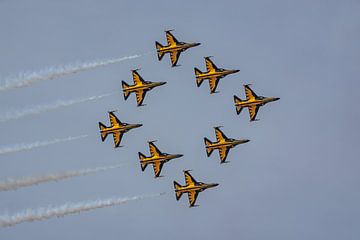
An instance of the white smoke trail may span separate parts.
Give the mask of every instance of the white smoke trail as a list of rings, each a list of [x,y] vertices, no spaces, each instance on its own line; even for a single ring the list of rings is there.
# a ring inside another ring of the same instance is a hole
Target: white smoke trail
[[[35,185],[47,182],[54,181],[58,181],[78,176],[82,176],[97,173],[99,172],[117,168],[118,168],[124,165],[115,165],[113,166],[107,166],[77,170],[68,171],[60,173],[44,175],[42,176],[37,176],[27,177],[16,179],[12,178],[8,178],[1,182],[0,183],[0,191],[4,191],[15,190],[19,188]]]
[[[58,143],[70,141],[79,139],[87,137],[89,135],[81,135],[79,136],[70,137],[64,138],[57,138],[52,140],[44,141],[39,141],[27,144],[18,144],[11,146],[0,147],[0,155],[3,154],[18,152],[23,151],[30,150],[34,148],[42,147]]]
[[[62,217],[66,215],[84,212],[100,208],[108,207],[122,204],[126,203],[130,201],[140,200],[146,198],[159,196],[165,193],[158,193],[160,194],[146,195],[136,196],[128,198],[112,198],[108,199],[91,201],[76,203],[68,203],[56,207],[50,206],[46,208],[32,209],[27,209],[22,212],[12,215],[8,215],[8,214],[0,216],[0,227],[8,227],[25,222],[29,222],[45,220],[54,217]]]
[[[62,66],[52,67],[36,72],[29,72],[21,73],[16,77],[6,79],[4,83],[0,85],[0,91],[9,90],[11,89],[24,87],[40,81],[49,80],[66,75],[71,74],[104,66],[135,58],[141,57],[143,55],[137,54],[136,55],[126,56],[127,57],[116,58],[105,60],[98,60],[90,62],[81,62]]]
[[[83,102],[96,100],[113,95],[115,92],[111,93],[109,93],[101,95],[88,97],[86,98],[82,98],[70,100],[61,100],[54,102],[56,103],[42,105],[32,106],[27,107],[23,109],[17,110],[13,110],[1,115],[0,116],[0,122],[5,122],[11,120],[19,119],[19,118],[31,115],[34,115],[53,110],[57,109],[61,107],[65,107],[70,106],[74,104],[83,103]]]

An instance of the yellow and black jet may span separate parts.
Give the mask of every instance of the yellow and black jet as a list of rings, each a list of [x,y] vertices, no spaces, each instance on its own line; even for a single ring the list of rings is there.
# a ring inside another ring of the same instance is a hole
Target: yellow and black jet
[[[165,30],[168,45],[166,46],[161,45],[160,43],[156,41],[155,44],[157,49],[157,53],[159,61],[160,61],[167,52],[168,54],[169,52],[172,65],[172,67],[177,66],[177,63],[181,53],[186,50],[193,47],[200,45],[200,43],[192,43],[180,42],[173,36],[171,32],[173,30],[167,30],[166,32]]]
[[[211,188],[219,185],[216,183],[212,183],[208,184],[200,182],[198,182],[191,176],[189,172],[191,170],[185,170],[184,172],[186,185],[185,186],[181,186],[180,184],[175,181],[174,180],[174,185],[176,197],[176,201],[180,199],[183,193],[187,193],[188,195],[189,203],[189,207],[199,206],[194,204],[195,203],[199,193],[207,189],[207,188]]]
[[[108,112],[111,125],[110,127],[106,127],[103,123],[99,122],[99,125],[101,137],[102,141],[104,142],[108,134],[113,134],[115,148],[119,147],[123,134],[134,128],[137,128],[142,126],[142,124],[133,124],[123,123],[114,115],[113,111],[109,111],[111,112]]]
[[[210,58],[212,57],[210,56],[206,57],[205,58],[205,62],[207,70],[206,72],[202,72],[198,69],[196,67],[194,68],[196,79],[197,86],[200,87],[203,81],[207,79],[209,80],[210,93],[216,93],[216,90],[219,80],[224,77],[230,74],[233,74],[238,72],[241,70],[231,70],[220,68],[217,67]]]
[[[226,136],[220,129],[220,127],[215,127],[215,132],[217,141],[213,143],[208,139],[205,136],[204,140],[206,148],[206,152],[208,157],[212,154],[213,150],[219,150],[219,154],[221,162],[221,163],[225,163],[230,149],[240,144],[246,143],[250,141],[251,140],[245,139],[239,140],[226,137]]]
[[[254,92],[249,86],[251,84],[246,84],[248,85],[244,85],[246,97],[246,100],[242,100],[234,94],[234,101],[236,109],[237,114],[239,115],[243,108],[247,107],[249,111],[250,119],[250,121],[255,121],[259,119],[256,119],[257,114],[260,107],[270,102],[276,101],[280,99],[281,98],[275,97],[269,97],[257,96]]]
[[[147,92],[151,90],[156,87],[166,84],[166,82],[154,82],[146,81],[138,74],[137,70],[132,70],[132,74],[134,85],[130,85],[128,84],[124,81],[122,81],[122,84],[123,92],[125,100],[127,100],[127,99],[132,92],[135,92],[136,96],[137,104],[137,106],[142,106],[143,101]]]
[[[154,143],[154,141],[150,141],[149,144],[149,148],[151,156],[147,157],[143,154],[141,152],[137,153],[139,154],[140,163],[142,171],[144,171],[148,164],[153,164],[154,174],[155,174],[155,178],[160,177],[160,173],[162,169],[164,163],[165,163],[173,159],[182,157],[184,155],[180,154],[173,154],[163,153],[158,149]]]

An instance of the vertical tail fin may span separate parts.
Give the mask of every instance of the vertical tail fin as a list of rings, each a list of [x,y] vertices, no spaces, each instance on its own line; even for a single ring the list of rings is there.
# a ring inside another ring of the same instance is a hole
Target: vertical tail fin
[[[129,98],[130,93],[131,92],[126,89],[129,87],[129,83],[128,85],[125,81],[122,81],[122,85],[124,97],[125,100],[127,100],[128,96]]]
[[[108,134],[109,133],[103,131],[106,129],[106,126],[100,122],[99,123],[99,127],[101,135],[101,138],[103,142],[106,138]]]
[[[145,155],[140,152],[138,152],[139,157],[140,161],[141,168],[143,172],[145,170],[148,164],[143,162],[143,160],[147,157]]]
[[[212,153],[214,149],[208,146],[213,143],[208,139],[205,137],[204,140],[206,147],[207,156],[209,157]]]
[[[174,180],[174,185],[176,197],[176,200],[179,200],[181,197],[183,193],[181,192],[176,191],[181,187],[181,185],[175,181]]]
[[[203,73],[198,69],[195,67],[194,70],[195,73],[197,86],[198,86],[199,88],[202,83],[204,79],[199,77],[200,73],[201,74]]]
[[[238,97],[235,95],[234,96],[234,102],[236,107],[236,111],[238,115],[240,114],[243,108],[241,105],[237,105],[243,101]]]
[[[155,43],[157,50],[158,59],[160,62],[163,57],[164,55],[164,52],[161,52],[161,48],[163,48],[163,44],[162,46],[159,42],[156,41]]]

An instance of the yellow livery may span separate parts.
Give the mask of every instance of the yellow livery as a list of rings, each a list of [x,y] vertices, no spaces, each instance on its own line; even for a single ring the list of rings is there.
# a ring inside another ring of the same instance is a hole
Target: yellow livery
[[[216,89],[220,79],[230,74],[233,74],[238,72],[241,70],[231,70],[220,68],[217,67],[210,58],[212,58],[209,56],[205,58],[205,62],[207,71],[202,73],[199,69],[195,68],[194,68],[196,79],[197,86],[200,87],[203,81],[207,79],[209,81],[210,93],[216,93]]]
[[[161,169],[162,171],[163,164],[173,159],[182,157],[184,155],[180,154],[174,154],[162,153],[157,147],[154,143],[154,141],[150,141],[149,144],[149,149],[151,156],[148,157],[146,156],[140,152],[138,153],[139,155],[140,163],[142,171],[144,171],[148,164],[152,164],[153,166],[155,178],[160,177]]]
[[[166,84],[166,82],[154,82],[146,81],[138,74],[137,70],[132,70],[132,74],[134,85],[130,85],[128,84],[124,81],[122,81],[122,84],[123,92],[125,100],[127,100],[127,99],[131,93],[135,92],[136,96],[137,104],[137,106],[142,106],[146,93],[156,87]]]
[[[112,112],[108,112],[111,125],[110,127],[106,127],[103,123],[99,122],[99,125],[102,142],[104,142],[109,133],[113,135],[114,143],[115,148],[119,147],[123,134],[134,128],[137,128],[142,126],[142,124],[133,124],[123,123],[114,115],[114,111],[110,111]]]
[[[250,117],[250,121],[255,121],[259,119],[256,119],[257,114],[260,107],[270,102],[276,101],[280,99],[281,98],[275,97],[269,97],[257,96],[252,89],[251,89],[249,84],[245,85],[244,85],[246,100],[242,100],[238,97],[234,95],[234,102],[236,109],[237,114],[239,115],[243,108],[248,108]]]
[[[185,170],[184,173],[186,186],[181,186],[180,184],[175,181],[174,182],[174,186],[175,190],[176,200],[179,200],[184,193],[188,194],[189,203],[189,207],[199,206],[195,204],[199,193],[209,188],[213,188],[219,185],[216,183],[212,183],[208,184],[200,182],[198,182],[191,176],[189,172],[191,170]]]
[[[206,152],[208,157],[212,154],[213,150],[218,150],[219,152],[220,159],[221,163],[225,163],[230,149],[240,144],[243,144],[248,142],[251,140],[245,139],[239,140],[226,137],[226,136],[220,129],[220,127],[215,127],[216,142],[212,142],[208,139],[205,136],[204,140],[206,149]]]
[[[172,65],[172,67],[177,66],[177,63],[181,53],[190,48],[200,45],[200,43],[192,43],[180,42],[175,38],[171,32],[173,30],[167,30],[169,31],[165,31],[166,35],[167,42],[168,46],[164,46],[158,42],[155,42],[158,58],[160,62],[161,60],[165,54],[169,53],[170,54],[170,58]]]

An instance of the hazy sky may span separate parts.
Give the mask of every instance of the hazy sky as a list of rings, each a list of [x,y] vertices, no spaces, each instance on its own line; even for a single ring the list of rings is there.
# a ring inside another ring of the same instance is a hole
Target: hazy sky
[[[127,163],[125,167],[82,177],[6,192],[0,192],[0,213],[15,213],[24,209],[118,196],[123,197],[167,191],[168,195],[117,206],[40,222],[26,223],[0,230],[0,239],[183,239],[187,238],[212,239],[287,239],[343,239],[352,240],[359,239],[360,232],[359,153],[360,110],[356,103],[359,97],[360,33],[360,1],[104,1],[51,1],[45,0],[23,1],[0,0],[0,75],[2,80],[11,75],[24,71],[39,70],[51,66],[75,62],[153,52],[141,58],[36,84],[32,86],[0,93],[1,113],[29,105],[46,104],[61,99],[72,99],[118,91],[119,93],[106,98],[0,124],[0,146],[88,134],[88,138],[29,151],[1,156],[0,178],[38,175],[68,170]],[[201,206],[190,210],[185,196],[177,203],[173,190],[173,180],[183,184],[183,169],[193,169],[193,175],[199,181],[220,183],[219,187],[200,193],[197,203]],[[184,52],[179,61],[180,67],[171,68],[168,55],[159,63],[155,53],[155,40],[165,44],[164,29],[175,29],[174,34],[181,41],[198,41],[203,45]],[[281,97],[280,101],[263,106],[258,114],[259,121],[250,123],[246,109],[237,117],[233,103],[233,94],[244,98],[243,86],[250,82],[259,95]],[[122,122],[143,123],[143,127],[127,133],[122,140],[123,148],[114,149],[111,137],[102,144],[98,130],[98,120],[108,124],[107,111],[117,109]],[[205,69],[203,57],[210,55],[219,67],[241,69],[240,73],[222,79],[217,88],[221,93],[210,95],[207,82],[197,89],[192,68]],[[223,130],[228,137],[249,139],[252,141],[232,149],[228,157],[230,163],[221,165],[216,151],[210,158],[206,157],[203,136],[215,140],[213,126],[224,125]],[[144,107],[137,108],[134,95],[124,102],[121,90],[121,80],[131,82],[130,69],[141,68],[139,72],[146,80],[169,82],[147,94]],[[148,153],[147,140],[156,140],[161,151],[172,153],[183,153],[184,157],[165,164],[162,172],[163,178],[154,179],[151,167],[141,172],[137,152]]]

